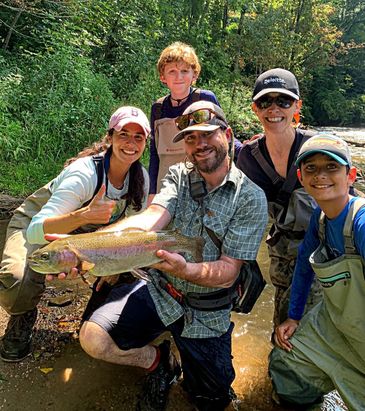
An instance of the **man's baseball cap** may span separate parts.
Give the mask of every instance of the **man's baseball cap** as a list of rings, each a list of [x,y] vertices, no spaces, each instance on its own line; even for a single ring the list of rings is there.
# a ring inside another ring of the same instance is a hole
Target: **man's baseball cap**
[[[227,128],[228,124],[223,110],[217,105],[211,102],[201,100],[191,104],[190,106],[186,108],[182,115],[176,119],[176,124],[181,123],[187,124],[187,127],[184,128],[174,136],[173,141],[175,143],[183,139],[186,133],[192,131],[214,131],[221,127]],[[207,120],[200,122],[202,118],[207,118]],[[204,111],[206,111],[207,116],[204,115]]]
[[[349,148],[346,142],[340,138],[334,135],[328,134],[318,134],[312,137],[305,142],[300,149],[297,159],[295,164],[299,167],[301,162],[306,158],[317,153],[325,154],[329,156],[342,165],[351,167],[351,156]]]
[[[147,138],[151,131],[149,121],[143,111],[138,108],[131,106],[124,106],[117,109],[112,115],[109,121],[109,129],[114,129],[119,132],[126,124],[133,123],[140,125],[142,128],[146,137]]]
[[[295,76],[290,71],[280,68],[275,68],[262,73],[256,80],[252,97],[253,101],[255,101],[266,94],[271,93],[278,93],[290,96],[296,100],[300,100],[299,86]]]

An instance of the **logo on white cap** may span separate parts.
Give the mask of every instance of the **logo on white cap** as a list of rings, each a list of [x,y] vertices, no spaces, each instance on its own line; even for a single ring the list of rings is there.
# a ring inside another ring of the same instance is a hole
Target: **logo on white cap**
[[[285,80],[281,78],[275,77],[272,77],[265,79],[263,83],[266,85],[272,83],[277,83],[286,84]]]

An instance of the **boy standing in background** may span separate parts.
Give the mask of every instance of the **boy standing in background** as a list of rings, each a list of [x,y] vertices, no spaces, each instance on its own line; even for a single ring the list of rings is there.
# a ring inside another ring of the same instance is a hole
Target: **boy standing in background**
[[[161,181],[166,174],[170,166],[185,159],[185,154],[183,140],[178,143],[173,143],[173,138],[179,131],[175,124],[175,120],[194,102],[201,100],[208,101],[220,106],[217,98],[214,93],[208,90],[197,89],[193,87],[199,76],[201,69],[199,60],[193,47],[181,42],[174,42],[163,50],[157,64],[157,68],[161,82],[169,89],[170,94],[160,98],[152,105],[151,112],[151,130],[149,174],[150,178],[150,189],[149,204],[154,196],[161,189]],[[237,150],[241,147],[241,143],[236,140],[235,144]]]

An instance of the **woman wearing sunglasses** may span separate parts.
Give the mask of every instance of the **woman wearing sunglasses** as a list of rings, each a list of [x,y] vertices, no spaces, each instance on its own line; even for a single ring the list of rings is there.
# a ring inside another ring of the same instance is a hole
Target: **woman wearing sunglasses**
[[[148,173],[142,166],[139,160],[145,148],[150,129],[149,121],[144,113],[136,107],[125,106],[118,109],[110,118],[108,132],[102,139],[84,150],[74,158],[68,160],[64,169],[56,178],[28,197],[17,210],[9,223],[0,274],[0,305],[11,315],[5,334],[0,343],[0,357],[6,362],[18,362],[31,353],[32,329],[37,317],[37,304],[43,292],[45,277],[32,271],[27,264],[27,256],[46,242],[44,235],[48,233],[70,233],[95,231],[98,227],[108,225],[119,219],[136,213],[146,208],[149,185]],[[88,312],[99,298],[110,290],[101,280],[95,287],[101,293],[94,293],[88,307]],[[108,281],[116,282],[116,276]]]
[[[297,249],[304,236],[313,210],[316,204],[312,198],[304,191],[296,177],[295,159],[302,144],[315,133],[303,130],[295,126],[299,119],[299,114],[302,104],[300,99],[299,88],[296,78],[291,72],[280,68],[276,68],[265,72],[258,77],[254,86],[252,108],[262,124],[265,135],[247,144],[242,148],[238,158],[237,165],[246,175],[264,190],[268,201],[270,216],[273,222],[267,240],[270,262],[270,277],[275,289],[274,314],[274,328],[286,319],[290,286],[297,255]],[[320,286],[313,284],[312,291],[307,304],[307,309],[316,304],[321,298]]]

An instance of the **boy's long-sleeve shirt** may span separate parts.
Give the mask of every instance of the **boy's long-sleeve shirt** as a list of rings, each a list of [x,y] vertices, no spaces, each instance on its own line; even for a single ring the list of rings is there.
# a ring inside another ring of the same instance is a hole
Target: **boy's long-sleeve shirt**
[[[297,321],[302,318],[303,312],[313,279],[315,274],[310,264],[309,259],[310,255],[316,250],[320,243],[318,232],[319,228],[319,218],[321,210],[318,207],[314,212],[304,239],[298,250],[298,256],[292,284],[288,317]],[[327,250],[333,258],[335,258],[345,253],[343,230],[345,221],[350,205],[355,198],[351,198],[349,202],[338,216],[333,219],[325,219],[326,228],[325,233],[325,241]],[[365,259],[365,208],[361,208],[354,219],[353,232],[355,246],[360,256]]]

